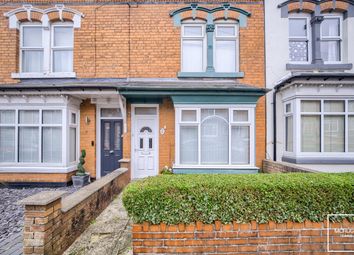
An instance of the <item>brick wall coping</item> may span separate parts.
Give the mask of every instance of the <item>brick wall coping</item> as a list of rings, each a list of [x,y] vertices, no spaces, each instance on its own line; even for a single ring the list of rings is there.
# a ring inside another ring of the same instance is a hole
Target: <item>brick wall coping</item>
[[[62,210],[64,213],[68,211],[74,207],[81,202],[88,198],[93,194],[101,189],[106,185],[114,180],[119,176],[123,174],[129,170],[126,168],[120,168],[107,175],[103,178],[97,180],[89,185],[84,187],[70,195],[62,199]]]
[[[320,173],[320,171],[318,171],[311,169],[299,166],[300,165],[284,162],[274,161],[272,160],[266,159],[262,161],[265,163],[267,163],[276,165],[276,164],[283,167],[285,167],[287,168],[283,170],[286,172],[305,172],[316,173]]]
[[[123,158],[119,160],[119,163],[129,163],[131,160],[128,158]]]
[[[47,205],[57,200],[63,196],[66,192],[67,191],[44,191],[34,195],[21,200],[17,203],[24,205],[38,205],[40,206]]]

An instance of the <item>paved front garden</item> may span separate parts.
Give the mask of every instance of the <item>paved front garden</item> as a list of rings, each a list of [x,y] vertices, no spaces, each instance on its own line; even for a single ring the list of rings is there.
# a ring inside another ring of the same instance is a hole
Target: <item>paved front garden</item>
[[[24,209],[22,205],[17,204],[18,201],[27,197],[43,191],[56,190],[65,190],[70,194],[74,192],[75,188],[71,186],[66,187],[54,188],[10,188],[0,184],[0,216],[0,254],[22,254],[22,234],[23,224],[24,216],[23,218]]]

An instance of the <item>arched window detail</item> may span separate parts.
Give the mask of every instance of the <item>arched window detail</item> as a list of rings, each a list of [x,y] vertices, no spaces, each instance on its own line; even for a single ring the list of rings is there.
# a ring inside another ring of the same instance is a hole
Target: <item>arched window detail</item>
[[[143,127],[142,129],[141,127],[140,133],[144,133],[145,131],[149,133],[152,133],[152,129],[149,127]]]
[[[81,20],[84,16],[82,13],[76,10],[66,7],[62,4],[58,4],[53,7],[45,9],[41,9],[34,7],[30,4],[26,4],[19,8],[10,11],[4,14],[9,20],[9,28],[13,28],[20,29],[21,22],[26,21],[30,22],[35,21],[40,21],[43,27],[48,27],[52,21],[57,20],[62,22],[69,21],[73,22],[73,28],[81,28]]]
[[[239,29],[247,26],[247,19],[251,14],[243,9],[237,8],[226,3],[221,6],[211,9],[199,6],[195,4],[172,11],[170,15],[174,20],[175,26],[181,26],[181,70],[178,74],[178,77],[191,78],[204,78],[208,77],[219,78],[239,78],[244,77],[244,73],[239,71]]]

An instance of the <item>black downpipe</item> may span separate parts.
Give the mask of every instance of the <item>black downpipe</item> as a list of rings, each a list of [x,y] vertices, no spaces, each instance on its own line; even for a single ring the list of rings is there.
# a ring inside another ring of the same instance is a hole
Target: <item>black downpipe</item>
[[[278,91],[277,87],[274,91],[273,96],[273,160],[276,161],[277,159],[277,127],[276,122],[277,118],[276,109],[276,96]]]

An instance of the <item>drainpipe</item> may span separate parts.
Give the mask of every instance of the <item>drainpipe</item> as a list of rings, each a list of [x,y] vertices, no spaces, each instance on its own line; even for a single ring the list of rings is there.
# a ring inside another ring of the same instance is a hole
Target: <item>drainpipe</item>
[[[277,124],[276,126],[277,122],[276,105],[276,97],[278,90],[277,86],[274,90],[273,95],[273,160],[276,161],[277,159]]]

